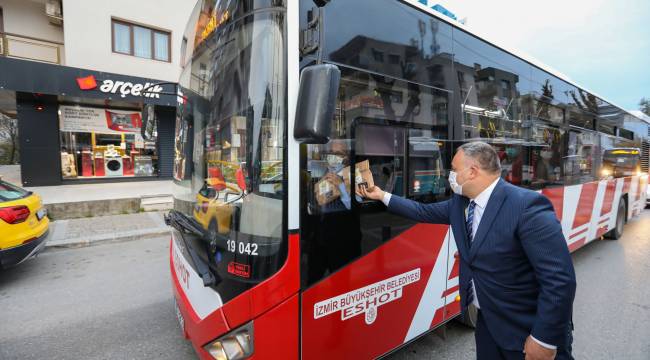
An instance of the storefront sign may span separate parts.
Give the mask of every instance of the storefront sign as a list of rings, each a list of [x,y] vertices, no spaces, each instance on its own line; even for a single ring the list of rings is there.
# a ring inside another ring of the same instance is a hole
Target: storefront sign
[[[6,90],[78,98],[82,99],[123,100],[165,106],[177,106],[176,93],[176,84],[160,80],[92,70],[28,61],[0,56],[0,88]],[[145,90],[147,86],[151,87]]]
[[[142,121],[140,112],[134,111],[127,111],[108,109],[94,108],[74,106],[60,106],[60,131],[73,132],[92,132],[110,134],[133,133],[141,133]]]
[[[152,84],[148,82],[144,84],[121,81],[116,81],[109,79],[105,79],[99,87],[99,90],[104,93],[119,94],[123,99],[127,96],[142,96],[150,98],[160,98],[160,93],[163,89],[161,86]],[[93,90],[98,86],[94,75],[90,75],[82,78],[77,78],[77,82],[81,90]]]

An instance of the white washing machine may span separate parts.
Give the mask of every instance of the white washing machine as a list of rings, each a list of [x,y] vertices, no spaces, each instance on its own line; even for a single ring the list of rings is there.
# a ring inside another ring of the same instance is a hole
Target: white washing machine
[[[105,176],[109,177],[114,176],[123,176],[123,163],[121,157],[104,157],[105,172]]]

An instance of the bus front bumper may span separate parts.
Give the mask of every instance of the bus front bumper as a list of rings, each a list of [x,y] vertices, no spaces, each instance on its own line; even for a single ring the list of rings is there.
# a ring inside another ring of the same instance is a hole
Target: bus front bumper
[[[190,341],[200,359],[208,359],[213,360],[213,358],[203,347],[215,339],[229,331],[221,308],[216,309],[211,313],[202,319],[193,308],[187,293],[192,291],[181,285],[181,281],[187,284],[190,275],[181,276],[182,281],[179,277],[178,271],[194,271],[174,263],[175,259],[174,254],[174,239],[172,238],[170,246],[170,270],[171,272],[173,293],[175,302],[175,309],[181,331],[183,336]],[[215,292],[214,296],[219,296]]]

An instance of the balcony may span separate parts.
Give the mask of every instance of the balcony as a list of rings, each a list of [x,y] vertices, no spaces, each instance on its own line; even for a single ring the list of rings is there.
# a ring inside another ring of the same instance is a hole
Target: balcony
[[[0,32],[0,56],[36,61],[54,64],[63,64],[64,48],[64,44],[60,42],[56,42],[29,36],[21,35],[5,32]]]

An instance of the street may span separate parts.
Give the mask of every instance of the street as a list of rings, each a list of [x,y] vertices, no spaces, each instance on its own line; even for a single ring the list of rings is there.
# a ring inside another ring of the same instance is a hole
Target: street
[[[168,261],[169,241],[166,236],[151,239],[102,245],[76,249],[50,250],[20,266],[0,273],[0,359],[133,359],[195,359],[194,350],[182,337],[173,309]],[[650,210],[646,211],[626,225],[624,237],[618,241],[596,241],[577,251],[573,256],[578,282],[574,319],[575,325],[574,355],[576,359],[647,359],[650,352],[650,294],[646,279],[650,276]],[[431,333],[386,358],[393,360],[410,359],[475,359],[473,331],[453,321],[448,327],[446,341]]]
[[[193,359],[195,355],[191,345],[183,338],[174,312],[168,259],[169,255],[169,236],[157,238],[109,244],[76,249],[50,250],[27,262],[0,274],[0,359],[175,359]]]

